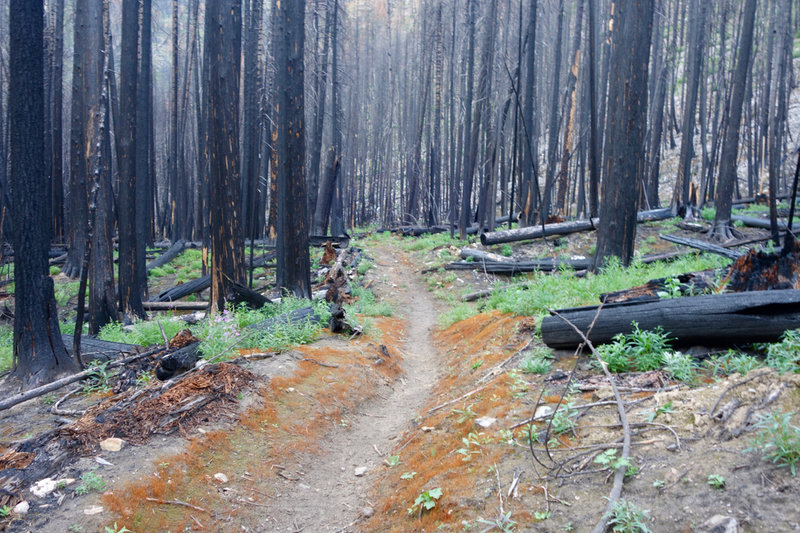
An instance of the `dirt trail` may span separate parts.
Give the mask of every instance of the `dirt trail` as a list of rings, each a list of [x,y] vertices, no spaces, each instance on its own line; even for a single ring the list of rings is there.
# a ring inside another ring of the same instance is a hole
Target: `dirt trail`
[[[287,490],[274,500],[266,514],[263,524],[271,524],[278,531],[355,531],[365,509],[373,506],[367,491],[379,469],[384,468],[383,461],[396,443],[397,437],[410,422],[426,400],[438,376],[438,358],[432,335],[438,317],[433,298],[409,263],[394,259],[396,255],[387,250],[380,250],[375,256],[386,258],[375,262],[379,278],[373,290],[391,302],[396,316],[404,321],[406,330],[402,353],[404,376],[390,387],[384,388],[375,399],[361,406],[358,413],[349,414],[344,422],[322,439],[323,454],[311,454],[297,467],[304,472],[303,482],[286,485]],[[366,466],[366,475],[356,477],[354,470]]]

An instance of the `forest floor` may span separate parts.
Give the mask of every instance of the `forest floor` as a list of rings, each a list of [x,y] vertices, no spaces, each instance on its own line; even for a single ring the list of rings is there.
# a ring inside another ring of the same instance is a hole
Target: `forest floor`
[[[272,531],[293,532],[398,531],[591,531],[604,512],[616,456],[607,450],[621,449],[622,434],[610,386],[586,357],[558,351],[545,374],[524,372],[526,359],[544,350],[534,317],[506,314],[477,305],[467,319],[442,322],[454,309],[453,295],[491,285],[497,278],[473,272],[419,274],[455,254],[449,244],[424,249],[394,238],[367,238],[364,250],[376,263],[362,281],[395,310],[394,316],[374,318],[361,338],[326,333],[317,341],[244,366],[253,376],[252,383],[230,393],[233,402],[184,427],[180,435],[154,435],[146,442],[83,456],[56,477],[77,480],[42,498],[31,497],[31,512],[5,522],[6,531],[137,531]],[[784,467],[762,460],[761,453],[752,451],[758,417],[779,409],[786,413],[800,411],[800,374],[780,374],[761,367],[746,375],[700,376],[692,385],[671,381],[664,371],[621,374],[618,380],[632,429],[632,459],[621,497],[631,504],[618,515],[660,531],[800,531],[800,480]],[[33,436],[54,426],[48,409],[59,392],[0,413],[0,434],[6,442]],[[579,234],[556,242],[516,247],[514,255],[572,254],[586,253],[592,237]],[[528,444],[531,430],[542,442],[549,425],[524,422],[547,410],[555,412],[548,450]],[[639,248],[654,252],[666,251],[652,236],[664,228],[655,225],[639,232]],[[75,401],[74,409],[92,401],[91,397]]]

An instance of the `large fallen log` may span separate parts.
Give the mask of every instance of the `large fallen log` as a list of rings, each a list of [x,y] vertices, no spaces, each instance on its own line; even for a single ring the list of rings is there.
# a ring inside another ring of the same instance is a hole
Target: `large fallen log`
[[[731,215],[731,220],[735,222],[740,222],[746,226],[763,229],[771,229],[770,220],[762,218],[742,215]],[[779,231],[785,231],[787,228],[787,222],[780,220],[777,222]],[[791,230],[795,232],[800,231],[800,223],[794,223]]]
[[[533,260],[519,261],[491,261],[487,260],[451,262],[445,266],[445,270],[478,270],[486,273],[514,275],[520,273],[527,273],[537,271],[552,271],[566,267],[575,270],[583,270],[588,269],[591,265],[591,259],[542,258]]]
[[[211,283],[210,274],[202,277],[177,285],[160,293],[153,299],[150,301],[159,302],[165,302],[177,300],[194,293],[200,292],[210,287]]]
[[[509,263],[515,262],[512,258],[489,252],[472,248],[463,248],[460,252],[460,257],[466,260],[470,258],[477,261],[489,261]]]
[[[800,290],[791,289],[697,296],[662,300],[652,302],[611,304],[603,306],[588,337],[595,345],[609,342],[619,333],[627,334],[633,331],[632,321],[636,321],[641,329],[650,330],[660,326],[679,344],[730,345],[738,343],[771,342],[778,340],[784,332],[800,327]],[[563,320],[555,316],[547,316],[542,322],[541,328],[543,341],[551,348],[573,348],[582,342],[582,338]],[[586,332],[598,313],[598,306],[592,306],[558,311],[568,320],[577,326],[581,331]]]
[[[84,363],[95,360],[105,361],[109,361],[117,359],[123,354],[132,354],[140,346],[133,344],[118,343],[99,339],[85,335],[81,335],[81,358]],[[73,335],[62,334],[62,339],[70,356],[73,357]]]
[[[153,261],[149,263],[146,267],[148,273],[152,270],[163,266],[167,264],[177,257],[186,247],[186,240],[180,239],[170,246],[166,251]]]
[[[582,220],[552,224],[533,226],[508,230],[485,233],[480,236],[482,245],[488,245],[534,239],[554,235],[563,235],[572,233],[592,230],[596,228],[599,223],[598,217],[592,219]],[[637,222],[664,220],[673,216],[669,208],[637,212]]]
[[[730,249],[708,242],[695,239],[679,237],[678,236],[661,234],[659,237],[664,240],[689,247],[723,256],[734,260],[746,254],[739,251]]]

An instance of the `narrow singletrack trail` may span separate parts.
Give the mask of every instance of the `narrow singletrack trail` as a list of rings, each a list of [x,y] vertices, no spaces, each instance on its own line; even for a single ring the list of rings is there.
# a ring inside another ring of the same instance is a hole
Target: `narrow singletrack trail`
[[[376,473],[387,466],[383,462],[397,442],[397,438],[412,421],[429,396],[439,374],[437,350],[432,337],[438,316],[433,297],[411,263],[403,258],[395,259],[396,250],[382,248],[375,251],[376,258],[373,290],[391,303],[396,317],[405,324],[405,337],[402,342],[403,376],[394,383],[381,389],[375,397],[351,412],[320,441],[321,453],[308,453],[299,465],[292,465],[303,472],[302,482],[287,482],[284,491],[272,501],[264,514],[263,531],[279,531],[330,532],[360,531],[359,521],[374,505],[370,499],[369,488]],[[356,476],[356,468],[367,468],[366,475]]]

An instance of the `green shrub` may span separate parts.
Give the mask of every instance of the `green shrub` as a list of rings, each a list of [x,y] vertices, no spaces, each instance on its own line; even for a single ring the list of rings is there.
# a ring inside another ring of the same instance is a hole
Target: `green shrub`
[[[0,324],[0,372],[11,369],[13,364],[13,326],[6,324]]]
[[[751,370],[763,367],[764,363],[756,357],[730,349],[726,353],[713,356],[705,361],[705,366],[710,369],[713,375],[728,375],[735,372],[743,375],[747,374]]]
[[[446,311],[440,315],[438,322],[441,328],[445,329],[454,324],[463,320],[470,318],[478,313],[477,309],[473,306],[463,303],[456,303]]]
[[[781,373],[790,372],[800,372],[800,330],[791,330],[785,332],[780,342],[765,345],[766,353],[766,365]]]
[[[753,440],[753,447],[762,451],[763,458],[781,466],[789,466],[792,475],[796,476],[796,466],[800,458],[800,428],[791,424],[791,417],[793,413],[784,413],[777,410],[767,415],[761,415],[756,426],[760,431]]]
[[[357,286],[353,286],[351,295],[357,299],[355,303],[349,305],[345,308],[348,313],[355,314],[355,313],[367,316],[392,316],[394,313],[390,304],[384,301],[378,302],[374,293],[370,290]]]
[[[610,512],[608,523],[614,532],[625,533],[650,533],[651,531],[647,524],[647,511],[624,499],[619,499],[614,504]]]

